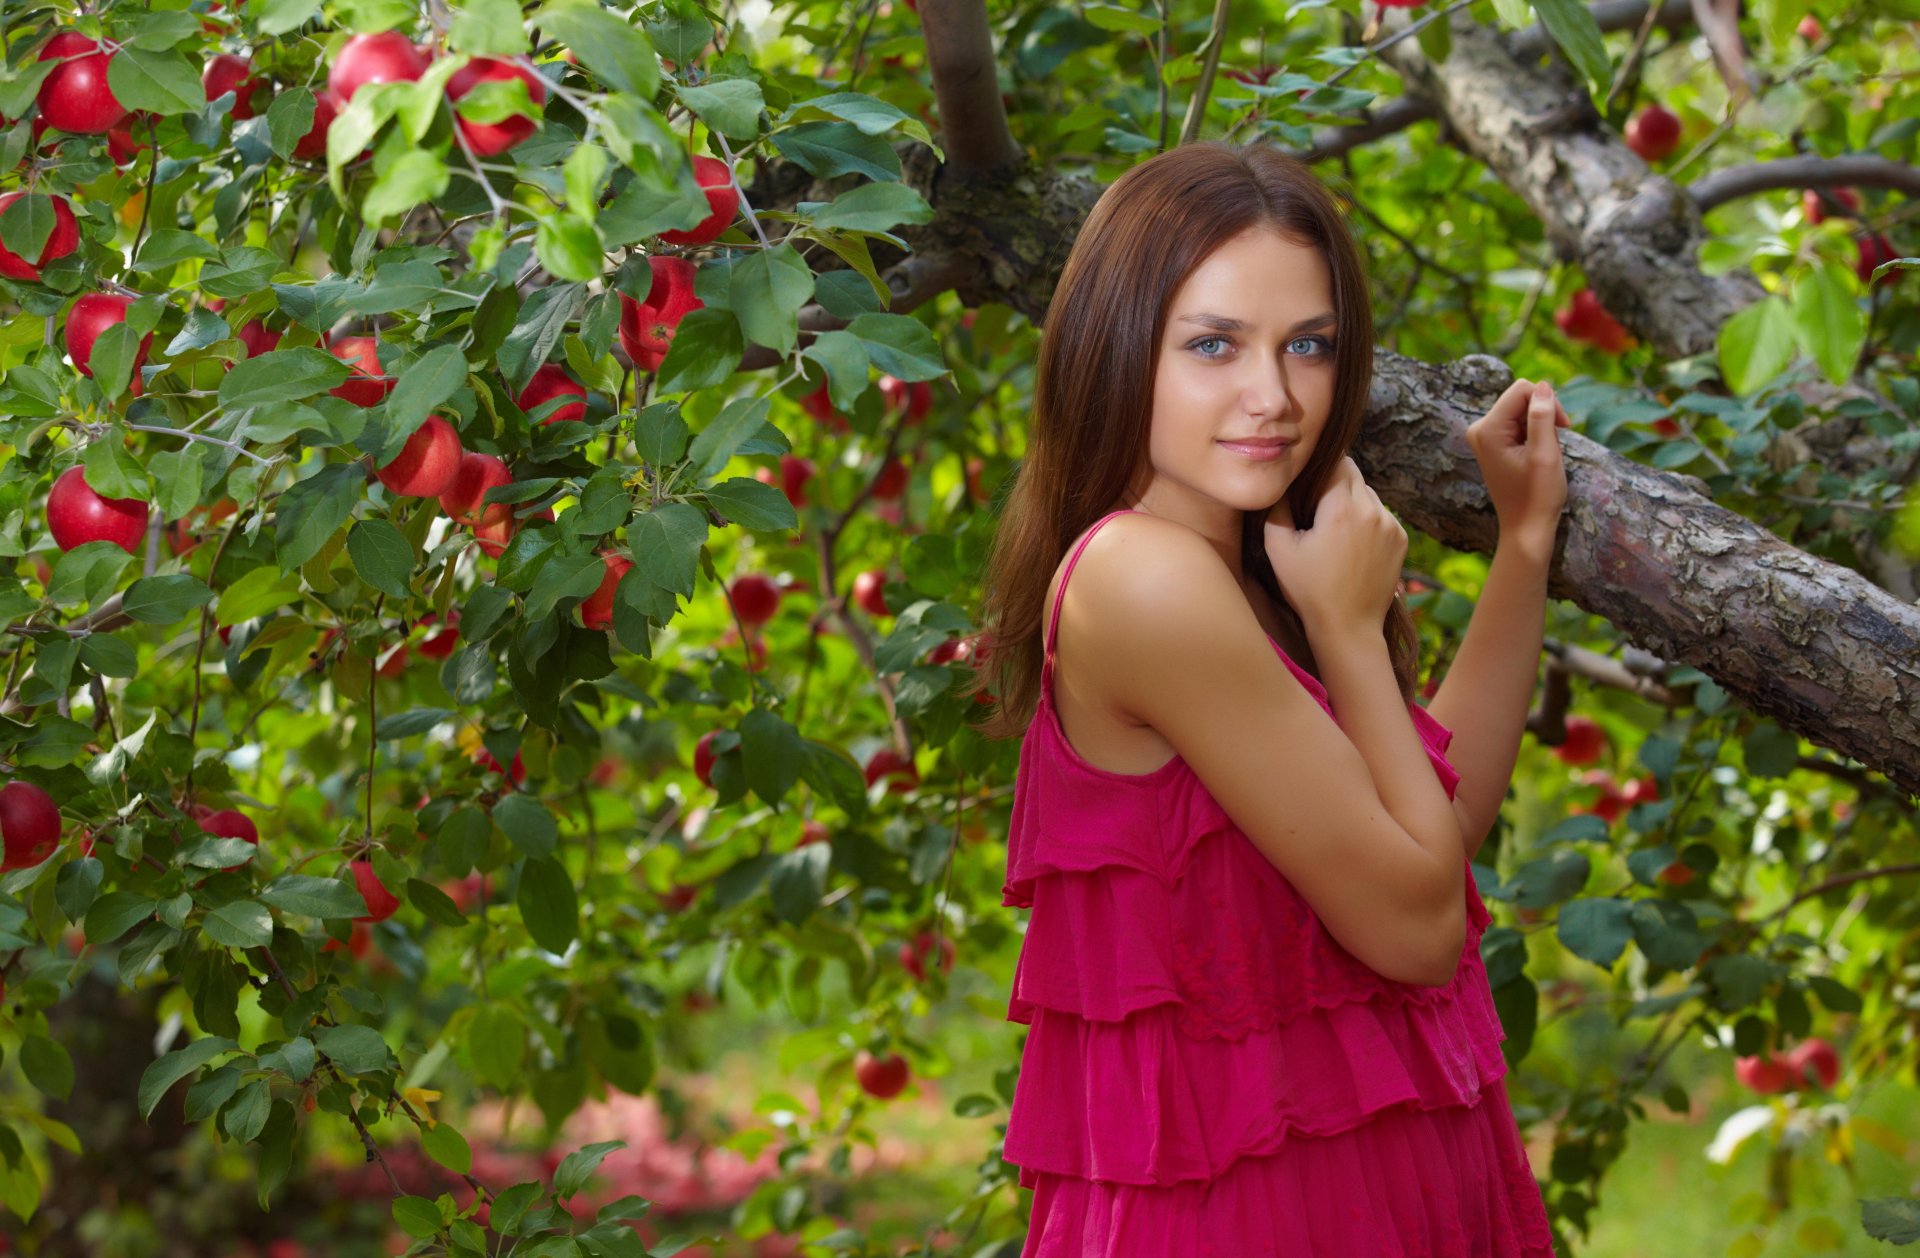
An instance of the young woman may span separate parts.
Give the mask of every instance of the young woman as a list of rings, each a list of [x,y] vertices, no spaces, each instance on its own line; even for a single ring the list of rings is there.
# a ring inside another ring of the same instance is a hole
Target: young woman
[[[1554,1243],[1505,1090],[1501,1031],[1477,945],[1489,918],[1469,871],[1510,775],[1538,656],[1548,562],[1567,487],[1556,428],[1568,422],[1548,387],[1518,380],[1467,433],[1500,521],[1500,552],[1474,621],[1500,627],[1469,634],[1457,667],[1485,684],[1456,722],[1472,734],[1472,765],[1500,779],[1457,798],[1450,730],[1413,701],[1418,637],[1395,594],[1407,538],[1348,457],[1368,399],[1373,349],[1367,278],[1334,199],[1305,167],[1269,147],[1188,144],[1129,170],[1100,199],[1075,243],[1045,321],[1028,446],[989,563],[982,685],[999,698],[987,735],[1023,736],[1003,904],[1032,908],[1007,1016],[1029,1026],[1004,1152],[1034,1196],[1024,1258],[1407,1256],[1545,1258]]]

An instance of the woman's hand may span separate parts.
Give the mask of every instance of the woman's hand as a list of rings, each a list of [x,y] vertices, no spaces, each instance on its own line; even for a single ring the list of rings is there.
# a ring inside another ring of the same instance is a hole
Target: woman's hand
[[[1344,456],[1315,505],[1313,527],[1297,531],[1285,496],[1269,509],[1264,525],[1264,549],[1287,602],[1299,615],[1310,639],[1323,633],[1349,638],[1369,629],[1379,631],[1398,582],[1408,544],[1405,530],[1368,485],[1351,456]]]
[[[1567,480],[1557,429],[1570,426],[1570,420],[1559,404],[1550,384],[1519,378],[1506,390],[1483,417],[1469,425],[1465,436],[1476,457],[1497,517],[1501,542],[1511,542],[1544,561],[1551,559],[1559,518],[1567,497]]]

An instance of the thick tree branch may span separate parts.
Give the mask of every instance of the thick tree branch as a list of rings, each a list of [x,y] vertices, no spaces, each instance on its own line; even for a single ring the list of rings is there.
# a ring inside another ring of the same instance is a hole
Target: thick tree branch
[[[994,43],[983,0],[922,0],[918,7],[935,94],[941,141],[949,166],[957,171],[988,171],[1019,165],[1026,157],[1011,133],[1001,100]]]
[[[1698,667],[1746,707],[1889,776],[1902,791],[1920,794],[1920,609],[1894,598],[1858,573],[1802,552],[1748,519],[1714,505],[1702,481],[1627,461],[1574,431],[1560,433],[1568,472],[1569,502],[1548,591],[1608,620],[1640,646],[1666,659]],[[1456,550],[1491,552],[1498,525],[1464,434],[1514,377],[1500,360],[1475,354],[1439,368],[1383,351],[1365,430],[1353,453],[1369,484],[1407,522]]]
[[[1920,167],[1871,155],[1834,157],[1800,156],[1738,166],[1713,172],[1692,183],[1686,190],[1703,214],[1727,202],[1767,191],[1845,186],[1886,188],[1920,196]]]

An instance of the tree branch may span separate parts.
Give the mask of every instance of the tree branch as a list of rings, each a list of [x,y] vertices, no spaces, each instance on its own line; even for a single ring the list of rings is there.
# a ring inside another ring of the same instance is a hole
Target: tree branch
[[[1868,155],[1835,157],[1799,156],[1737,166],[1715,171],[1690,184],[1686,190],[1702,214],[1733,200],[1773,190],[1857,186],[1893,189],[1911,196],[1920,195],[1920,169],[1910,164]]]
[[[1000,97],[995,50],[987,13],[982,0],[922,0],[918,10],[935,94],[940,138],[950,168],[956,171],[989,171],[1022,164],[1026,156],[1012,135]]]

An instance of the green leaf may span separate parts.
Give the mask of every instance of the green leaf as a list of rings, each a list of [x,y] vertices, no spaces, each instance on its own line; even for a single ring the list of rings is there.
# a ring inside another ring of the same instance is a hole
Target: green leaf
[[[799,778],[805,755],[804,741],[796,727],[766,709],[755,709],[740,722],[741,748],[748,787],[768,805],[777,805]]]
[[[339,879],[287,873],[277,878],[259,891],[259,898],[266,904],[286,912],[322,919],[344,919],[366,914],[367,906],[355,888]]]
[[[343,1072],[350,1075],[368,1074],[387,1069],[394,1064],[390,1050],[378,1031],[371,1027],[353,1024],[316,1028],[313,1038],[318,1049]]]
[[[692,182],[678,183],[668,189],[659,188],[635,177],[608,204],[599,210],[596,221],[610,249],[628,245],[668,230],[692,228],[710,214],[713,209],[703,194]]]
[[[1631,903],[1621,899],[1580,899],[1564,904],[1558,915],[1557,931],[1560,941],[1573,953],[1604,968],[1611,968],[1632,938]]]
[[[797,338],[797,314],[813,293],[813,274],[791,245],[783,243],[775,248],[754,253],[734,264],[729,273],[729,304],[749,341],[778,350],[783,356],[791,351]]]
[[[419,148],[408,148],[393,159],[384,171],[380,172],[362,200],[361,211],[370,222],[378,223],[403,217],[416,206],[433,200],[446,193],[452,175],[445,161],[437,152]],[[404,135],[396,135],[382,141],[383,148],[388,142],[407,143]]]
[[[216,1036],[203,1038],[159,1058],[150,1064],[143,1073],[138,1090],[138,1106],[143,1118],[150,1117],[154,1108],[172,1085],[201,1068],[221,1053],[238,1050],[235,1040]]]
[[[298,573],[284,573],[274,566],[262,566],[246,573],[221,592],[215,604],[215,622],[223,626],[229,626],[253,619],[279,607],[299,601],[301,581]]]
[[[1785,300],[1776,295],[1769,295],[1741,310],[1723,324],[1718,337],[1719,357],[1723,375],[1731,392],[1741,396],[1751,394],[1776,377],[1790,365],[1794,354],[1795,324],[1793,311]]]
[[[287,34],[306,24],[320,10],[320,0],[254,0],[253,8],[259,29],[264,35],[275,36]]]
[[[400,601],[410,596],[410,580],[417,558],[411,543],[399,529],[385,519],[365,519],[355,523],[348,534],[347,548],[357,574],[370,586]]]
[[[600,1165],[611,1152],[626,1147],[627,1141],[611,1140],[588,1144],[566,1156],[555,1170],[552,1189],[555,1200],[564,1201],[585,1188]]]
[[[38,259],[55,226],[55,212],[51,199],[43,194],[30,192],[20,196],[0,214],[0,240],[10,252],[23,259]]]
[[[56,1042],[43,1035],[29,1033],[19,1047],[22,1068],[29,1082],[41,1093],[62,1101],[68,1100],[74,1081],[74,1068],[67,1050]]]
[[[795,103],[781,121],[805,121],[821,115],[847,122],[866,135],[879,136],[898,128],[917,129],[920,125],[917,120],[893,104],[863,93],[843,91],[805,99]]]
[[[807,122],[772,134],[771,139],[778,150],[817,177],[827,179],[846,174],[860,174],[876,180],[897,181],[901,174],[898,155],[883,138],[865,133],[853,124],[845,122]]]
[[[832,855],[829,844],[812,844],[783,854],[775,861],[770,880],[770,895],[775,914],[783,921],[797,924],[805,920],[818,905],[824,891],[826,876]]]
[[[699,85],[683,84],[677,90],[678,98],[710,127],[731,139],[751,141],[759,136],[759,115],[766,105],[760,84],[750,79],[730,79],[709,80]]]
[[[275,155],[284,160],[291,156],[293,149],[312,128],[316,108],[315,95],[307,87],[295,86],[279,92],[269,106],[266,114],[270,145]]]
[[[1533,6],[1553,39],[1566,53],[1569,60],[1586,80],[1595,100],[1605,99],[1612,82],[1612,66],[1597,22],[1589,8],[1579,0],[1534,0]]]
[[[873,365],[882,372],[908,382],[934,379],[944,374],[946,369],[939,346],[930,329],[918,320],[906,315],[883,313],[860,314],[850,322],[846,330],[861,341]]]
[[[526,613],[529,618],[538,619],[548,616],[563,599],[583,599],[595,592],[605,575],[606,565],[598,555],[561,555],[553,558],[541,567],[526,598]]]
[[[214,597],[213,591],[197,578],[188,574],[140,578],[131,583],[123,597],[122,612],[135,621],[152,624],[172,624],[183,618],[190,612],[211,602]]]
[[[712,308],[695,309],[681,319],[656,376],[656,394],[687,392],[708,388],[723,382],[738,369],[745,346],[739,322],[732,311]]]
[[[439,1208],[430,1199],[409,1195],[401,1195],[393,1199],[391,1210],[393,1221],[406,1234],[418,1240],[431,1240],[441,1235],[443,1229]]]
[[[792,531],[798,527],[798,517],[793,505],[782,490],[753,478],[734,477],[708,487],[705,494],[712,506],[730,522],[756,532]]]
[[[537,945],[551,953],[563,954],[578,936],[578,906],[574,886],[564,867],[556,859],[528,857],[524,862],[518,884],[516,902],[529,933]]]
[[[502,343],[497,360],[502,373],[516,392],[522,389],[560,341],[568,322],[577,317],[587,298],[585,286],[576,282],[550,285],[537,289],[521,307],[514,327]]]
[[[1794,286],[1792,303],[1796,337],[1800,346],[1817,362],[1826,378],[1835,385],[1844,385],[1851,377],[1866,335],[1865,322],[1843,267],[1829,260],[1806,272]]]
[[[803,357],[819,363],[826,369],[830,400],[837,411],[851,413],[859,397],[868,387],[870,361],[866,347],[859,337],[845,330],[831,330],[815,336],[812,342],[802,353]]]
[[[531,858],[542,859],[550,857],[555,849],[558,838],[557,823],[546,805],[536,798],[515,792],[499,800],[493,808],[493,821],[517,848]]]
[[[508,57],[527,52],[529,44],[523,25],[521,9],[516,0],[466,0],[455,11],[449,29],[449,41],[454,50],[480,55]]]
[[[747,441],[756,435],[766,421],[771,408],[770,401],[762,396],[731,399],[713,420],[693,438],[689,451],[694,476],[703,480],[717,473]]]
[[[133,269],[141,271],[163,270],[188,259],[213,260],[221,256],[218,247],[197,234],[174,228],[164,228],[154,231],[141,248]]]
[[[228,410],[258,407],[307,398],[326,392],[344,382],[351,371],[346,363],[330,354],[311,347],[272,350],[267,354],[237,363],[220,381],[220,405]]]
[[[197,113],[207,104],[200,74],[183,54],[170,51],[151,51],[124,46],[109,62],[107,68],[108,84],[115,99],[129,111],[147,110],[160,115]]]
[[[470,1145],[463,1135],[449,1123],[442,1118],[420,1132],[422,1150],[436,1162],[458,1174],[469,1174],[472,1166],[472,1153]]]
[[[543,7],[534,15],[535,24],[569,48],[595,77],[612,89],[644,99],[652,99],[659,87],[658,61],[645,34],[598,5],[580,0],[561,0]]]
[[[401,373],[387,404],[388,412],[397,433],[410,436],[434,409],[450,400],[467,379],[467,364],[463,351],[456,345],[441,345],[431,349]],[[381,453],[397,454],[397,449]]]
[[[366,479],[363,467],[357,463],[327,463],[309,478],[295,483],[281,495],[276,514],[276,556],[283,570],[295,570],[319,553],[322,546],[340,529],[365,494]]]
[[[535,247],[536,257],[549,273],[563,280],[586,281],[600,278],[605,270],[604,248],[594,223],[573,212],[563,212],[541,217],[537,222]]]
[[[1136,34],[1155,33],[1161,28],[1160,20],[1152,14],[1134,11],[1107,4],[1086,4],[1083,9],[1083,16],[1088,23],[1102,30]]]
[[[931,221],[934,211],[917,190],[896,181],[864,184],[837,198],[813,214],[812,227],[855,231],[884,232],[901,223],[922,224]],[[806,212],[808,203],[801,203],[800,210]]]
[[[208,937],[216,943],[233,948],[263,947],[272,940],[272,917],[264,905],[250,901],[243,900],[228,903],[208,912],[203,920],[203,927]]]
[[[468,1026],[466,1044],[473,1061],[476,1075],[482,1083],[505,1092],[519,1084],[526,1050],[527,1028],[518,1014],[508,1005],[488,1004],[480,1007]]]
[[[112,891],[96,900],[87,913],[84,923],[84,932],[88,943],[95,944],[112,942],[134,926],[152,916],[155,909],[155,901],[146,896],[127,891]]]

